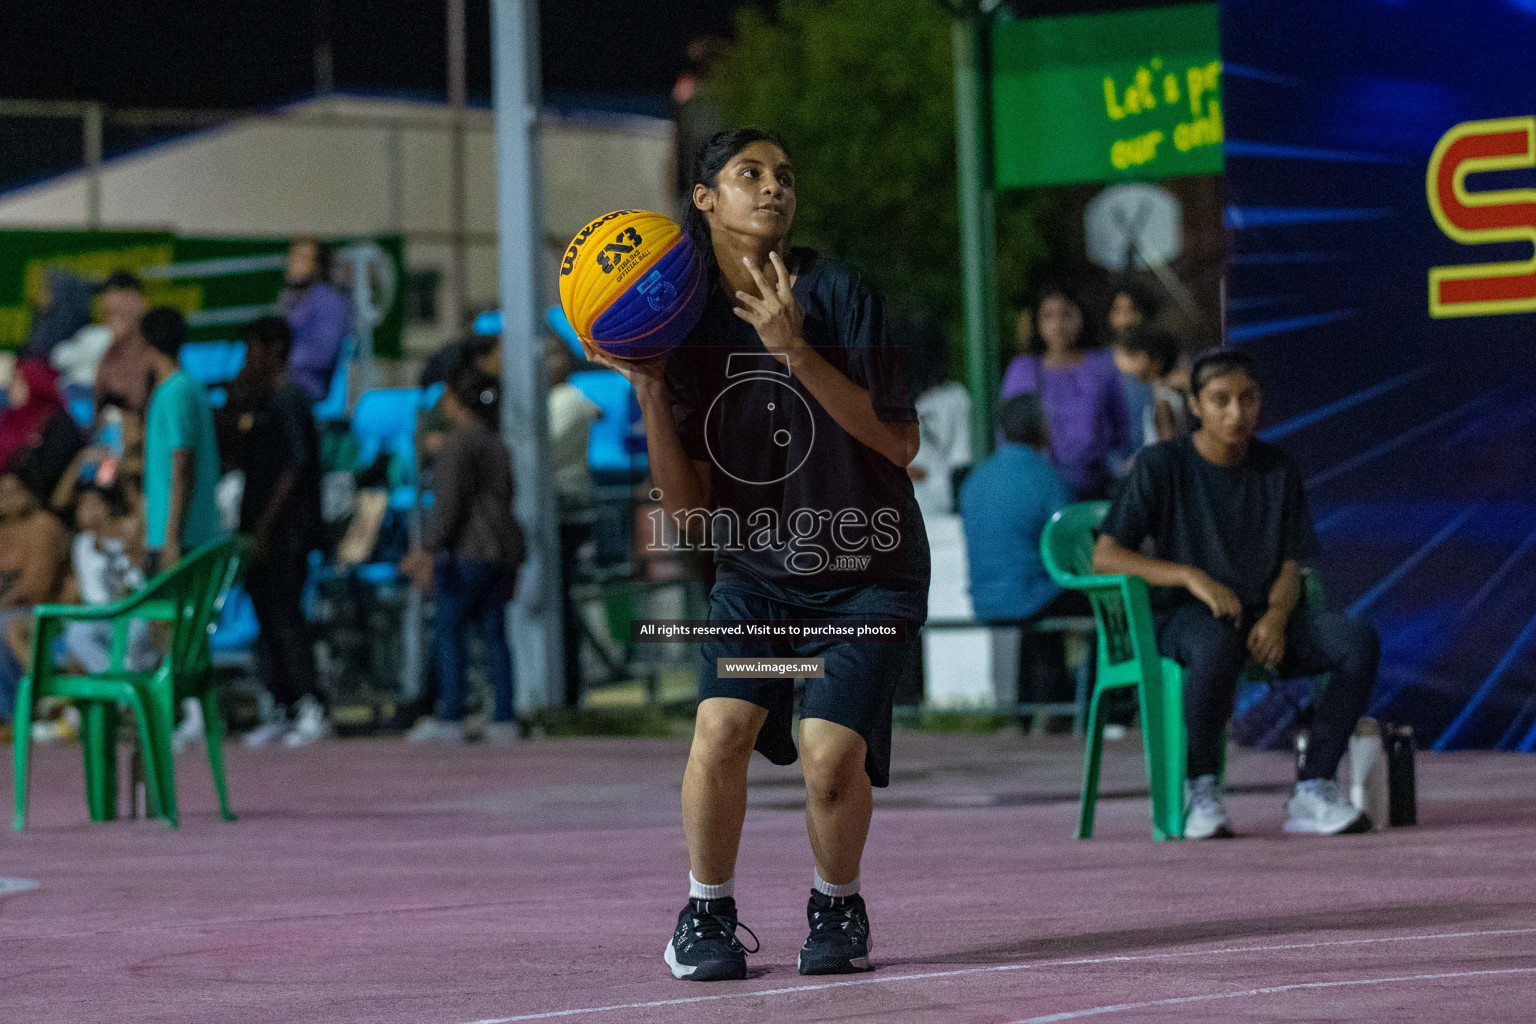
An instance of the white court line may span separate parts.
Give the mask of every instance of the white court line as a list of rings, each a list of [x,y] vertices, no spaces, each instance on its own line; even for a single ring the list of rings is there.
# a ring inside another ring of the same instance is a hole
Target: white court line
[[[912,974],[877,976],[842,981],[749,991],[737,991],[691,997],[550,1011],[505,1017],[480,1019],[466,1024],[513,1024],[517,1022],[552,1019],[632,1009],[643,1009],[809,992],[848,987],[872,985],[1059,967],[1123,963],[1261,952],[1270,952],[1400,942],[1536,934],[1536,927],[1380,937],[1189,951],[996,965]]]
[[[1206,1001],[1261,996],[1291,991],[1374,985],[1405,982],[1536,973],[1536,967],[1526,968],[1498,969],[1326,982],[1298,983],[1233,992],[1216,993],[1133,1003],[1111,1005],[1034,1017],[1012,1023],[1014,1024],[1048,1024],[1090,1016],[1136,1009],[1185,1004]]]

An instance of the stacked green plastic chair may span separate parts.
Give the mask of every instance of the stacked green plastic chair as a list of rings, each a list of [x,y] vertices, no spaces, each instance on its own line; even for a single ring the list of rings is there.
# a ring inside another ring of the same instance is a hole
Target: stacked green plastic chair
[[[237,537],[204,545],[152,580],[139,592],[107,606],[39,605],[35,611],[36,624],[29,673],[19,683],[14,725],[15,795],[14,829],[25,827],[33,703],[46,696],[72,700],[80,710],[87,810],[92,821],[113,820],[117,810],[117,732],[119,708],[126,707],[133,711],[144,767],[149,812],[174,827],[179,824],[172,743],[175,709],[182,698],[195,697],[202,705],[207,750],[223,820],[231,821],[222,755],[223,722],[214,685],[209,635],[226,594],[242,575],[249,555],[249,538]],[[114,631],[109,668],[100,674],[74,674],[56,663],[55,646],[66,625],[73,622],[111,622]],[[130,630],[139,622],[152,623],[165,654],[158,667],[139,672],[127,666]]]
[[[1184,671],[1175,660],[1159,656],[1147,582],[1136,575],[1094,575],[1092,558],[1097,532],[1108,510],[1108,501],[1076,503],[1056,512],[1042,533],[1041,550],[1046,569],[1059,586],[1084,592],[1091,602],[1098,629],[1096,675],[1090,706],[1077,838],[1086,839],[1092,835],[1103,744],[1104,695],[1113,690],[1135,687],[1140,706],[1142,740],[1151,802],[1153,838],[1172,841],[1184,837],[1184,785],[1187,769],[1187,735],[1183,712]],[[1321,585],[1314,573],[1304,576],[1303,605],[1317,608],[1322,606]],[[1243,678],[1250,680],[1272,678],[1261,668],[1250,665]],[[1326,678],[1314,679],[1314,690],[1326,684]]]

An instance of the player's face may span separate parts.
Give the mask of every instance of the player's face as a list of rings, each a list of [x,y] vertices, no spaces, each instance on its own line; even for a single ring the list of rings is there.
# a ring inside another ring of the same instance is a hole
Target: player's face
[[[795,175],[787,155],[774,143],[761,141],[749,145],[729,161],[719,173],[716,188],[710,190],[701,186],[695,190],[695,200],[709,217],[712,230],[717,228],[776,244],[788,234],[796,211]]]
[[[1193,410],[1202,423],[1202,430],[1209,431],[1219,441],[1226,444],[1244,444],[1254,435],[1262,406],[1259,385],[1246,370],[1237,369],[1208,380],[1192,400]]]

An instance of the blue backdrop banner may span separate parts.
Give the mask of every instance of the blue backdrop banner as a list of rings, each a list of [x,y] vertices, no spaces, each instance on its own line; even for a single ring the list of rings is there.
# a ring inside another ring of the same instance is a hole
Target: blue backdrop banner
[[[1226,0],[1220,8],[1226,121],[1226,225],[1229,237],[1227,338],[1256,357],[1267,378],[1265,436],[1286,447],[1303,471],[1325,553],[1323,567],[1330,602],[1378,625],[1384,656],[1372,713],[1415,726],[1421,746],[1536,750],[1536,246],[1536,0],[1459,0],[1454,4],[1376,0]]]

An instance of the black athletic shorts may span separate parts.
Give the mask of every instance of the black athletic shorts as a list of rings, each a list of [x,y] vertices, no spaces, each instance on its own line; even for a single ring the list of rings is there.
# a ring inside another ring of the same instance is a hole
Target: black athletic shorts
[[[801,595],[764,585],[722,580],[710,590],[710,620],[879,619],[903,618],[909,621],[905,643],[893,643],[816,638],[795,642],[751,641],[713,641],[702,644],[699,698],[728,697],[745,700],[769,711],[754,748],[775,764],[790,765],[799,757],[792,735],[794,680],[722,677],[717,674],[718,658],[824,658],[825,678],[805,680],[801,717],[829,720],[857,732],[867,742],[866,770],[875,788],[889,786],[893,694],[907,674],[921,671],[920,626],[925,616],[926,594],[873,586],[843,589],[835,595]]]

